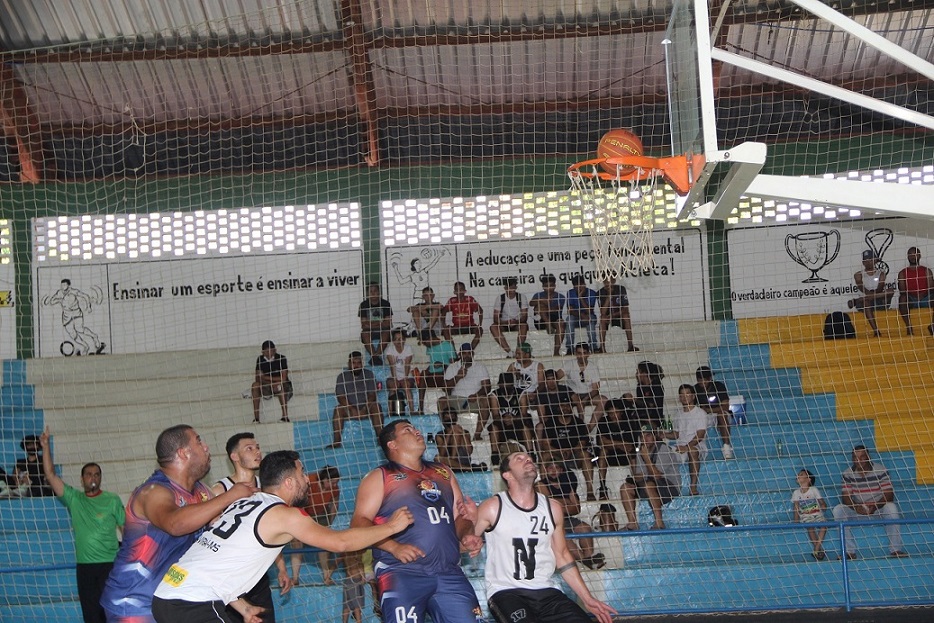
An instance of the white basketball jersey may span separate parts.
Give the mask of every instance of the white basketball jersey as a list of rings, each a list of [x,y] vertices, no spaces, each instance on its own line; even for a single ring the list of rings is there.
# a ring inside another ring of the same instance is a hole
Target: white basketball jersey
[[[523,367],[518,361],[515,364],[514,384],[519,393],[532,393],[536,391],[538,386],[538,362],[533,360],[528,365]]]
[[[181,558],[169,568],[154,594],[163,599],[174,599],[192,602],[222,601],[226,605],[255,586],[277,557],[285,545],[269,545],[261,542],[257,533],[257,523],[264,513],[271,508],[285,503],[280,497],[259,491],[250,497],[236,501],[228,507],[210,529],[205,531]]]
[[[553,578],[555,570],[555,557],[551,542],[555,524],[547,496],[536,494],[536,506],[529,510],[518,508],[506,492],[499,492],[500,512],[495,524],[486,532],[487,562],[485,572],[488,597],[499,591],[518,588],[527,589],[540,589],[557,587]]]

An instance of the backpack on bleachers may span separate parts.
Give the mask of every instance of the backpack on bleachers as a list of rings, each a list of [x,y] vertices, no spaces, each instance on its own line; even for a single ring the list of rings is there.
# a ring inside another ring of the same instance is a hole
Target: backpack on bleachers
[[[828,340],[839,339],[850,339],[856,337],[855,327],[849,314],[841,311],[834,311],[826,316],[823,329],[824,339]]]

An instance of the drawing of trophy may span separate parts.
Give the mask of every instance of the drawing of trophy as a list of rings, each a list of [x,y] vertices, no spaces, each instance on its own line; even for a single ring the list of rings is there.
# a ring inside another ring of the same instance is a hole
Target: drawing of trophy
[[[875,266],[880,269],[888,275],[890,274],[889,267],[887,263],[883,261],[884,254],[891,244],[894,238],[893,230],[883,227],[870,230],[864,237],[865,241],[870,249],[874,252],[876,259]]]
[[[820,283],[829,281],[818,276],[818,271],[835,260],[840,250],[841,242],[841,237],[838,230],[831,230],[827,232],[821,231],[804,232],[794,235],[790,234],[786,236],[785,243],[786,251],[791,259],[805,268],[811,271],[811,275],[801,283]],[[834,249],[830,253],[831,237],[835,240]]]

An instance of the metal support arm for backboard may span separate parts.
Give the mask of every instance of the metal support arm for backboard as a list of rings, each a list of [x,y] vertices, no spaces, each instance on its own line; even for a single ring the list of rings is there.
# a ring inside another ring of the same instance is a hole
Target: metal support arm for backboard
[[[817,178],[799,178],[771,175],[757,175],[744,194],[757,197],[790,200],[822,206],[836,206],[911,217],[931,218],[934,214],[934,185],[898,185],[898,197],[894,199],[892,184],[839,179]]]

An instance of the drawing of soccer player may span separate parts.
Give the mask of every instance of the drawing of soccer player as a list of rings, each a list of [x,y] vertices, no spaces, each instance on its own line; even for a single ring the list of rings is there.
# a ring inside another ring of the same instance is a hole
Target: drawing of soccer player
[[[105,348],[106,344],[100,340],[97,334],[85,326],[85,315],[92,313],[92,297],[72,286],[70,279],[63,279],[59,290],[43,299],[42,304],[47,305],[60,305],[62,309],[62,325],[66,333],[76,347],[76,355],[101,354]],[[98,291],[94,302],[99,303],[102,297]],[[64,342],[61,349],[63,355],[71,355],[65,352]]]

